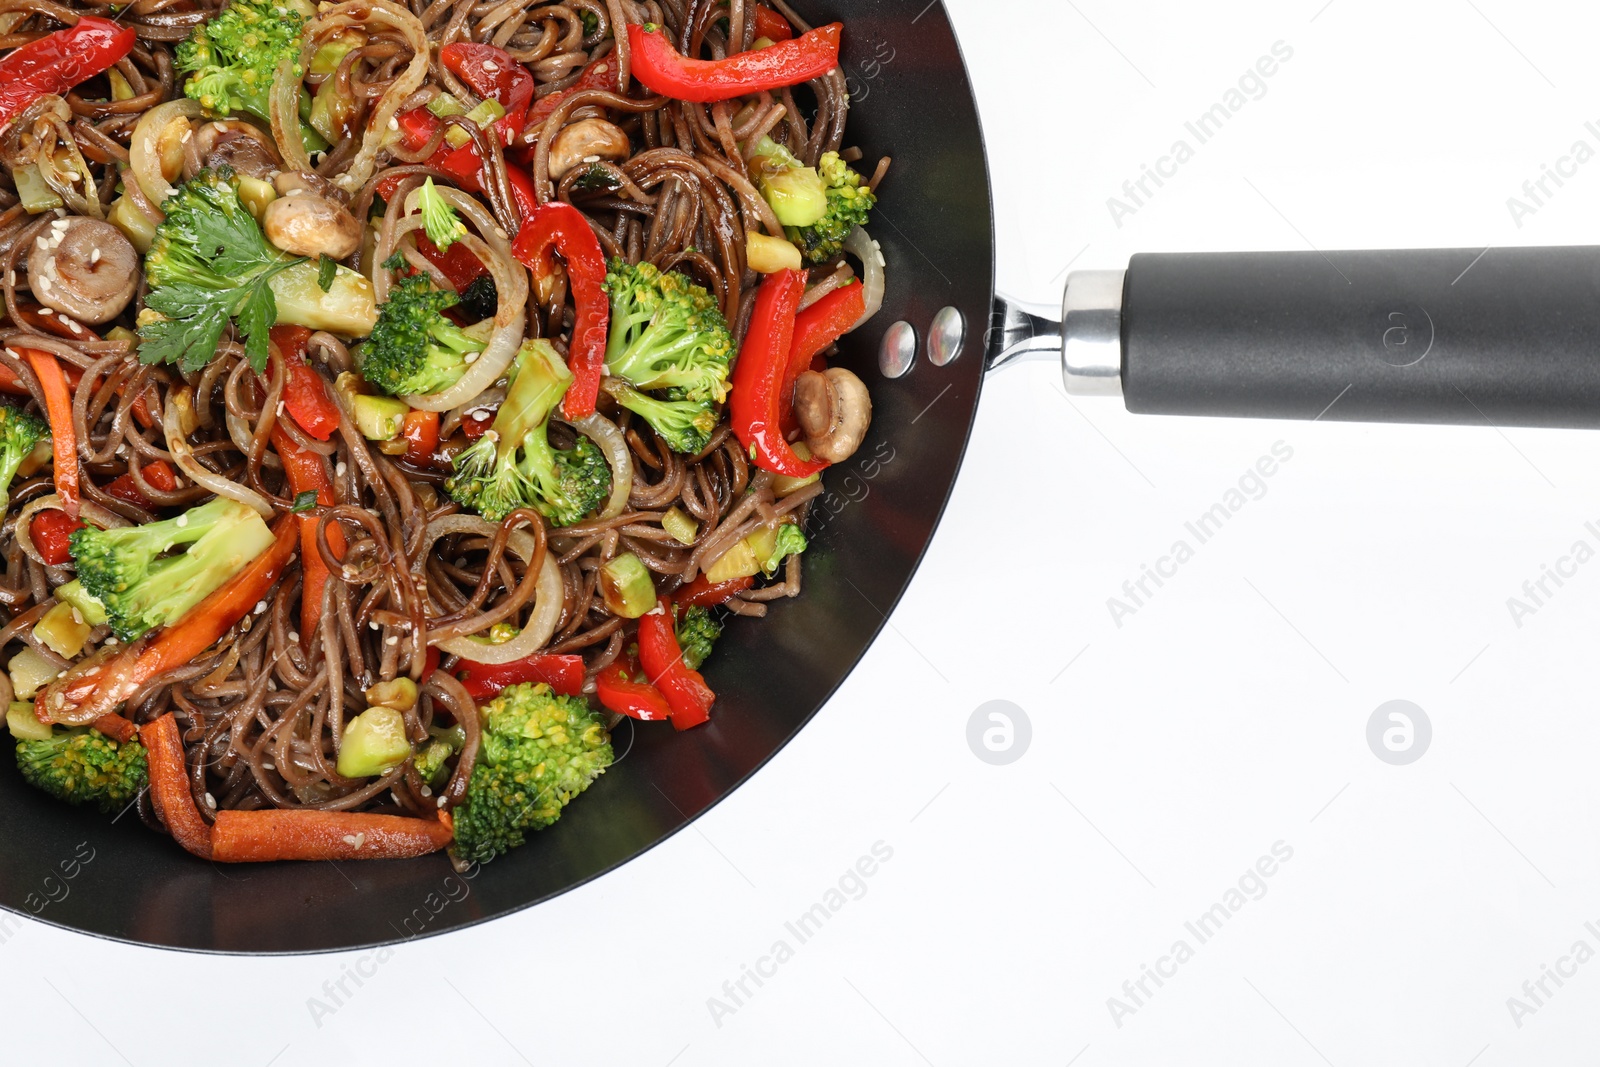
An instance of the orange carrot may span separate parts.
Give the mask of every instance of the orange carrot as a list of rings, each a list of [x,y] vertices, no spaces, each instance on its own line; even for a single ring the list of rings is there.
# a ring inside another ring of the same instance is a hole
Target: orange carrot
[[[93,729],[110,738],[120,744],[126,744],[138,733],[138,729],[133,723],[119,714],[109,713],[91,723]]]
[[[47,416],[52,438],[54,477],[57,494],[62,502],[62,509],[71,519],[77,519],[79,508],[79,472],[76,440],[72,414],[72,399],[61,367],[54,353],[36,349],[22,349],[38,378],[45,395]]]
[[[301,532],[302,601],[300,628],[303,648],[309,649],[316,638],[321,616],[323,590],[330,577],[330,573],[318,549],[316,532],[319,520],[314,514],[297,515]],[[296,496],[305,492],[315,492],[319,507],[332,507],[335,503],[333,487],[326,470],[326,462],[323,457],[298,445],[278,423],[271,430],[272,443],[283,464],[289,489]],[[329,546],[337,558],[342,559],[347,543],[343,529],[336,524],[330,524],[327,531]]]
[[[171,712],[140,728],[140,737],[146,749],[152,801],[172,837],[185,849],[202,858],[211,859],[213,852],[211,828],[206,824],[193,800],[178,725]]]
[[[212,835],[213,859],[220,862],[258,862],[288,860],[404,859],[424,855],[448,847],[453,836],[444,822],[398,816],[299,809],[285,810],[219,811]]]

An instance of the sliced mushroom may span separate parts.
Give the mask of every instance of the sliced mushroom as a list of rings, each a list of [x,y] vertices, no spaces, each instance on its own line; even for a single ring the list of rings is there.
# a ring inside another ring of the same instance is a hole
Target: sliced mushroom
[[[102,324],[118,316],[131,300],[140,272],[138,255],[126,237],[112,224],[82,217],[58,218],[30,247],[27,263],[30,289],[41,304],[87,324]]]
[[[793,402],[793,410],[813,456],[835,463],[840,463],[854,454],[861,445],[871,421],[871,399],[864,384],[853,372],[834,366],[825,372],[805,371],[796,379]]]
[[[551,141],[549,157],[549,173],[552,180],[557,180],[584,162],[600,159],[623,160],[631,154],[627,133],[605,119],[589,118],[565,126]]]
[[[263,180],[270,180],[281,166],[280,158],[269,134],[250,123],[229,119],[204,123],[194,133],[194,156],[204,167],[228,166],[238,173]]]
[[[345,207],[317,194],[297,189],[271,202],[262,215],[263,230],[269,241],[278,248],[296,255],[311,257],[327,255],[336,260],[345,259],[356,251],[362,239],[361,226]]]

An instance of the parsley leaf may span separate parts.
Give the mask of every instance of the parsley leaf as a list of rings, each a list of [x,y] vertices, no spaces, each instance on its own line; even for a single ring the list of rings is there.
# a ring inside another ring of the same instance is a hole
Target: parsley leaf
[[[297,494],[290,510],[294,513],[299,514],[312,511],[318,505],[318,494],[316,490],[307,490]]]
[[[338,264],[329,256],[324,254],[319,257],[319,265],[317,283],[322,292],[326,293],[330,291],[335,278]]]

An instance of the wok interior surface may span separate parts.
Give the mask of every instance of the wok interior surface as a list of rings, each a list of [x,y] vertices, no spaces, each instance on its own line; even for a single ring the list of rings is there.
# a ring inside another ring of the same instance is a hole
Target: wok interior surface
[[[0,761],[0,907],[93,935],[163,947],[229,953],[296,953],[349,949],[431,935],[517,911],[576,887],[656,845],[730,793],[804,725],[857,663],[905,588],[935,528],[960,463],[978,397],[994,269],[989,188],[978,116],[953,32],[941,6],[921,0],[799,6],[812,22],[845,21],[844,61],[853,104],[845,144],[861,146],[869,166],[886,153],[894,158],[870,227],[887,260],[888,292],[879,316],[845,341],[842,360],[868,383],[874,403],[873,429],[856,457],[825,474],[826,493],[813,510],[804,591],[798,599],[775,602],[767,619],[733,619],[704,673],[719,696],[710,725],[679,735],[663,724],[622,723],[612,737],[620,761],[566,810],[558,824],[476,873],[463,897],[443,854],[404,862],[224,865],[199,861],[125,812],[119,821],[62,805],[23,784],[8,747]],[[904,319],[924,342],[934,313],[946,306],[958,307],[967,325],[963,355],[943,368],[928,363],[924,347],[906,377],[886,381],[877,369],[877,344],[888,324]]]

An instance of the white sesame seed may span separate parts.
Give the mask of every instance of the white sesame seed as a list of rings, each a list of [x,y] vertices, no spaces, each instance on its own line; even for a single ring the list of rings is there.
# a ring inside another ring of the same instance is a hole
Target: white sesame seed
[[[360,843],[358,835],[346,835],[341,839],[344,843],[353,847],[359,848]]]
[[[391,117],[388,122],[388,126],[391,131],[398,130],[399,128],[399,124],[396,117]]]
[[[80,625],[84,625],[85,621],[79,610],[75,606],[71,610],[71,615],[75,624]]]
[[[375,621],[369,621],[369,628],[374,631],[380,630],[380,624]]]
[[[264,770],[273,771],[277,770],[275,764],[269,761],[267,761],[262,764]]]
[[[583,158],[582,162],[587,163],[594,163],[599,162],[600,158],[598,155],[590,155]]]
[[[258,615],[264,614],[268,609],[269,606],[267,601],[263,599],[256,604],[253,610],[253,614]]]
[[[399,640],[398,636],[392,635],[385,639],[385,646],[394,646],[398,644]]]
[[[192,138],[193,132],[192,128],[185,131],[180,141],[180,143],[186,144]]]
[[[283,416],[285,408],[285,402],[281,400],[277,403],[276,414],[279,418]]]
[[[101,249],[96,248],[91,251],[90,260],[90,264],[98,263],[101,258]]]
[[[48,277],[44,275],[40,275],[34,282],[34,284],[41,294],[47,294],[51,286],[51,283]]]
[[[432,796],[432,791],[430,787],[424,784],[420,789],[421,797],[428,798]]]
[[[214,811],[218,807],[217,802],[213,795],[209,792],[203,797],[208,808]]]
[[[437,799],[436,806],[440,809],[444,808],[446,804],[446,798],[442,796]]]
[[[337,477],[342,477],[346,474],[347,466],[345,462],[340,461],[336,464],[335,473]]]
[[[54,312],[51,308],[43,307],[39,309],[42,316],[53,316]],[[40,279],[43,281],[46,279]]]
[[[177,517],[176,524],[179,528],[188,526],[188,514],[186,513]]]
[[[118,639],[113,635],[108,635],[105,639],[105,645],[114,645],[118,643]]]
[[[470,352],[464,355],[463,360],[464,362],[469,364],[475,361],[479,354],[475,352]]]
[[[52,704],[55,708],[59,708],[63,706],[65,702],[64,694],[58,691],[53,695]]]
[[[290,631],[287,636],[290,641],[294,643],[299,643],[300,639],[300,635],[296,632]]]

